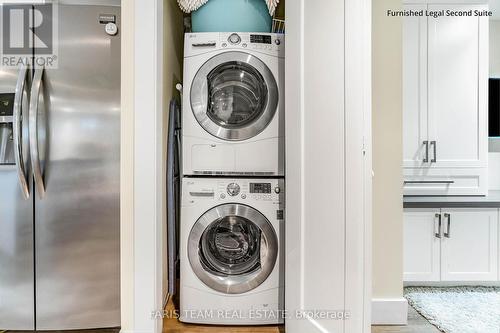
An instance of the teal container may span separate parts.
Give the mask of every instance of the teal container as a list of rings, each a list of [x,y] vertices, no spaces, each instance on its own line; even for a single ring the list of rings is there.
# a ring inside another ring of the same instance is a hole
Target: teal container
[[[268,8],[264,0],[209,0],[207,3],[192,13],[192,32],[263,32],[267,33],[271,32],[272,26],[272,17],[269,15]]]

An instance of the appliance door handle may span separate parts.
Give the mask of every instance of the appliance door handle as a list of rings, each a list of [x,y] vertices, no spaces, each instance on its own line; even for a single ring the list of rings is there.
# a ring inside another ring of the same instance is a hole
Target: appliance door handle
[[[190,194],[188,195],[195,197],[214,197],[215,193],[213,192],[203,192],[193,191],[188,193]]]
[[[25,161],[23,151],[23,139],[22,135],[24,127],[28,125],[28,118],[27,112],[22,112],[25,100],[25,90],[27,87],[27,79],[29,71],[27,66],[22,66],[20,70],[16,85],[13,109],[13,129],[14,151],[15,163],[17,167],[17,172],[23,196],[25,200],[29,199],[30,193],[28,182],[28,174],[25,165]]]
[[[191,45],[195,48],[204,47],[215,47],[216,45],[216,43],[214,42],[210,42],[208,43],[194,43]]]
[[[407,180],[409,181],[404,181],[404,184],[453,184],[456,182],[452,180],[426,180]]]
[[[431,159],[431,163],[436,163],[437,161],[437,149],[436,147],[437,145],[436,141],[431,141],[430,144],[433,148],[433,158]]]
[[[441,231],[442,223],[441,214],[437,213],[434,215],[436,216],[434,217],[438,219],[438,229],[436,233],[435,232],[435,237],[437,238],[441,238]]]
[[[451,214],[447,213],[445,213],[444,216],[447,220],[447,229],[445,233],[444,231],[444,237],[449,238],[450,238],[450,234],[451,220]]]
[[[39,99],[44,71],[43,67],[35,70],[35,72],[31,92],[29,114],[29,130],[31,163],[35,180],[35,185],[41,200],[45,195],[45,186],[42,171],[40,160],[38,142],[39,144],[38,135],[38,117]]]
[[[427,141],[423,141],[423,145],[425,146],[425,156],[423,160],[423,163],[428,163],[429,159],[429,141],[425,140]]]

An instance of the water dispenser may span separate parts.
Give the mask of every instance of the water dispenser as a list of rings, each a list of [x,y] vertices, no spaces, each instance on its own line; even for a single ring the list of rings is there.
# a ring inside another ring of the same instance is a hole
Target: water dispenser
[[[14,94],[7,94],[3,93],[5,94],[0,94],[0,165],[6,165],[15,164],[14,152],[13,129],[13,116]]]

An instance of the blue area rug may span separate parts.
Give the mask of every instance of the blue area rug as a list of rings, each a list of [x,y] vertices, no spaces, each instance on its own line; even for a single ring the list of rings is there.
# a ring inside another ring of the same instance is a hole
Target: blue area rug
[[[407,287],[405,290],[405,296],[412,307],[440,330],[447,333],[500,333],[500,287]]]

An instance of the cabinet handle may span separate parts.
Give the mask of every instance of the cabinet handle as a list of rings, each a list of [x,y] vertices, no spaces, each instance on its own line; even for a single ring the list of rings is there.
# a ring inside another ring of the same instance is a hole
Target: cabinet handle
[[[436,216],[434,217],[438,219],[438,230],[436,234],[435,232],[435,237],[437,238],[441,238],[441,224],[442,226],[441,219],[441,214],[437,213],[434,215]]]
[[[431,141],[430,144],[433,148],[433,158],[431,159],[431,163],[436,163],[437,159],[437,147],[436,149],[437,144],[436,141]]]
[[[447,213],[445,213],[444,216],[447,220],[447,229],[445,233],[444,231],[444,237],[449,238],[450,238],[450,234],[451,218],[451,214]]]
[[[423,160],[423,163],[428,163],[429,159],[429,141],[423,141],[423,145],[425,146],[425,156]]]

